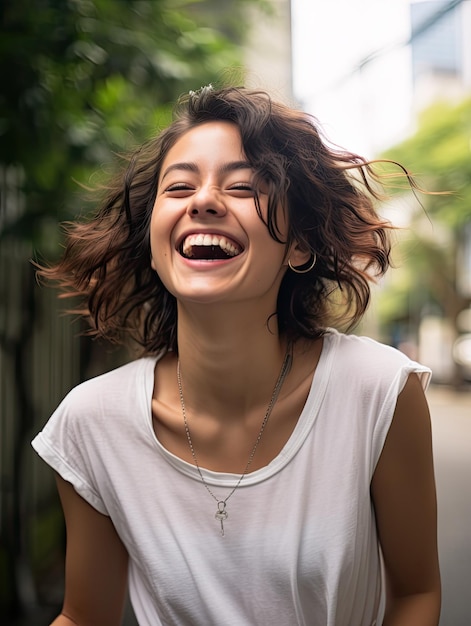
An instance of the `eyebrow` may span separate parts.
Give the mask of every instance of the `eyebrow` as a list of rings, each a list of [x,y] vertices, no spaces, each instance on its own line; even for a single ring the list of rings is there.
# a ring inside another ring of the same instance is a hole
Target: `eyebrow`
[[[253,169],[252,165],[247,161],[240,160],[242,161],[235,161],[222,164],[218,169],[218,174],[224,174],[243,169]],[[179,162],[171,165],[167,168],[162,176],[161,183],[169,173],[176,170],[187,171],[197,173],[199,172],[199,166],[194,162]]]

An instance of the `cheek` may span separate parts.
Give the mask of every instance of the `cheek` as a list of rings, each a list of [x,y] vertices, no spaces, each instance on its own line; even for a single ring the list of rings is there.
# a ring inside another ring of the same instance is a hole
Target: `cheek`
[[[164,250],[164,238],[162,230],[162,220],[156,209],[154,207],[150,221],[149,232],[151,259],[151,268],[160,274],[162,256],[165,255]]]
[[[149,226],[150,234],[150,241],[152,249],[157,246],[160,248],[164,239],[169,237],[172,225],[170,223],[170,216],[168,211],[166,212],[160,205],[158,199],[154,204],[150,218]]]
[[[156,264],[155,259],[158,247],[156,240],[156,226],[155,222],[154,211],[151,216],[149,227],[149,239],[151,258],[151,265],[152,269],[156,270]]]
[[[151,244],[150,248],[151,252],[151,265],[152,269],[158,273],[162,278],[162,274],[165,272],[165,261],[168,256],[167,252],[163,250],[162,242],[157,239],[151,235]]]
[[[156,274],[166,290],[175,295],[172,290],[172,272],[166,259],[168,259],[168,253],[162,250],[162,246],[156,241],[155,245],[151,245],[151,262],[150,264],[152,269]]]

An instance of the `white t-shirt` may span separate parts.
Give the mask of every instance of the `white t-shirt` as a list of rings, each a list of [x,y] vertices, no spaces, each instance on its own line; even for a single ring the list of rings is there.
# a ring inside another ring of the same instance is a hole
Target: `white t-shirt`
[[[225,536],[220,535],[220,524],[215,518],[216,504],[205,489],[195,467],[166,451],[156,438],[152,424],[151,404],[156,358],[143,358],[83,383],[70,392],[32,444],[36,451],[97,510],[110,517],[129,554],[129,585],[131,601],[140,626],[273,626],[369,626],[382,623],[384,589],[380,555],[370,494],[371,479],[389,428],[398,396],[411,372],[417,372],[425,388],[431,372],[396,350],[369,339],[328,332],[306,404],[286,445],[270,464],[246,475],[228,502],[228,519],[224,522]],[[217,497],[225,498],[241,476],[202,470],[206,481]]]

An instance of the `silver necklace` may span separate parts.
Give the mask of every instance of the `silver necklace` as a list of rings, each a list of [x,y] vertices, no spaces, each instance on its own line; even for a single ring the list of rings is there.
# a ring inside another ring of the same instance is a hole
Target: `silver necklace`
[[[203,485],[217,504],[215,519],[219,521],[221,526],[221,535],[224,536],[224,521],[228,519],[227,502],[237,489],[246,475],[250,467],[266,426],[278,397],[285,379],[290,369],[292,360],[292,355],[291,346],[289,345],[284,358],[280,372],[253,448],[252,449],[244,470],[236,484],[227,496],[223,499],[218,498],[210,488],[203,476],[192,441],[189,427],[187,419],[186,410],[183,393],[180,360],[177,363],[177,379],[180,402],[186,435],[193,460]]]

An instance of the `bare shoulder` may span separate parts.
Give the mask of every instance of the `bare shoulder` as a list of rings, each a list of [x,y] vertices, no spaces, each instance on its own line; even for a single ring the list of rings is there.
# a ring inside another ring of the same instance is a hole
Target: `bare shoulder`
[[[418,481],[423,480],[430,482],[433,478],[432,437],[430,416],[428,404],[419,377],[413,372],[408,378],[403,389],[398,397],[393,417],[380,458],[375,471],[372,484],[373,492],[377,499],[381,499],[382,493],[382,487],[391,486],[397,484],[397,479],[402,478],[405,482],[403,486],[413,483],[413,476]]]
[[[377,472],[385,471],[389,468],[392,471],[397,471],[396,462],[399,458],[406,459],[410,455],[409,462],[418,461],[417,454],[430,456],[432,452],[431,424],[428,403],[419,377],[416,373],[411,373],[398,397],[394,414],[377,470]],[[393,467],[388,467],[391,462]]]

